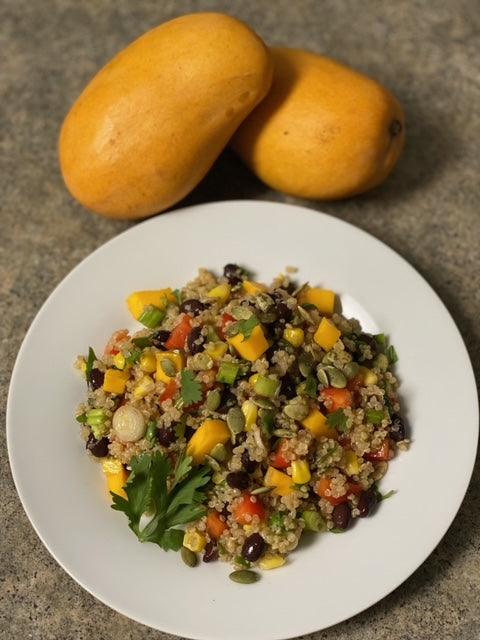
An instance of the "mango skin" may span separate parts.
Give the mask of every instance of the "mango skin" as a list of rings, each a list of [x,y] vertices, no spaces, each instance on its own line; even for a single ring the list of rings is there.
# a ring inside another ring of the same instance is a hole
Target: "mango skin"
[[[403,149],[405,138],[405,116],[403,108],[394,95],[379,83],[338,62],[314,53],[293,48],[271,47],[275,70],[270,92],[258,107],[246,118],[232,138],[231,146],[257,177],[272,188],[297,197],[315,200],[325,200],[345,198],[364,192],[382,183],[393,169]]]
[[[73,196],[88,209],[99,214],[118,219],[144,218],[167,209],[182,199],[202,180],[241,122],[266,94],[271,84],[273,69],[268,49],[254,31],[238,19],[221,13],[197,13],[179,17],[163,24],[146,33],[113,58],[88,84],[65,118],[59,135],[59,154],[61,171],[67,187]]]

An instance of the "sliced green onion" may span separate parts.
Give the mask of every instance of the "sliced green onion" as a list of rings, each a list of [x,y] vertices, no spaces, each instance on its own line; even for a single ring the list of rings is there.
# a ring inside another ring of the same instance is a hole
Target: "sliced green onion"
[[[373,336],[379,346],[384,347],[388,346],[387,345],[387,339],[385,334],[383,333],[379,333],[381,334],[376,334]]]
[[[301,515],[305,522],[305,529],[310,531],[321,532],[326,531],[327,527],[324,518],[317,511],[311,510],[305,510]]]
[[[165,317],[166,313],[163,309],[151,305],[146,307],[138,319],[140,323],[148,328],[153,329],[160,325]]]
[[[133,338],[131,342],[141,349],[149,347],[153,344],[150,338],[146,337],[139,337],[137,338]]]
[[[76,418],[77,422],[83,424],[87,422],[87,414],[85,411],[84,413],[77,415]]]
[[[141,356],[141,351],[135,350],[133,351],[132,351],[130,355],[125,358],[126,363],[130,365],[131,366],[137,363]]]
[[[95,354],[94,350],[90,347],[89,346],[88,356],[86,362],[86,367],[85,374],[87,382],[88,383],[90,383],[91,374],[95,360],[97,360],[96,354]]]
[[[398,356],[395,349],[392,344],[390,345],[385,352],[387,357],[390,364],[393,364],[398,361]]]
[[[256,393],[262,396],[271,398],[275,396],[280,387],[281,381],[264,375],[259,375],[254,387]]]
[[[238,374],[240,369],[240,364],[228,361],[220,363],[220,367],[216,378],[219,382],[227,384],[233,384]]]
[[[368,422],[375,425],[380,425],[385,417],[385,413],[381,410],[369,409],[366,413],[366,418],[367,422]]]
[[[145,437],[151,444],[155,444],[157,441],[158,429],[156,421],[153,420],[148,423],[146,434]]]

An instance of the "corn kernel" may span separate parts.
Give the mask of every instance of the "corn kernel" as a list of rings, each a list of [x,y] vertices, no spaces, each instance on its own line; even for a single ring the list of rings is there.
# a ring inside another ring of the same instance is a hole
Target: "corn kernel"
[[[139,365],[142,370],[147,373],[152,373],[156,371],[156,358],[154,353],[150,350],[146,350],[142,355],[139,362]]]
[[[311,478],[311,474],[309,466],[307,460],[293,460],[292,463],[292,479],[295,484],[304,484],[308,482]]]
[[[86,374],[86,363],[84,359],[83,358],[80,364],[80,371],[84,374]]]
[[[286,328],[283,333],[283,338],[293,346],[296,347],[300,347],[304,340],[304,333],[303,329],[299,328]]]
[[[230,296],[231,290],[231,285],[227,283],[224,283],[217,286],[212,289],[207,293],[208,297],[213,298],[217,298],[221,304],[225,304],[228,300]]]
[[[257,293],[266,292],[268,291],[268,287],[262,283],[252,281],[244,280],[242,284],[243,288],[248,295],[256,295]]]
[[[155,383],[151,376],[145,375],[140,381],[134,388],[132,393],[135,398],[143,398],[154,389]]]
[[[259,375],[261,374],[255,373],[249,377],[249,383],[253,386],[255,386],[259,378]]]
[[[266,555],[262,558],[260,560],[258,565],[261,570],[269,570],[273,569],[278,568],[284,565],[286,560],[283,556],[278,555]]]
[[[126,360],[124,355],[120,352],[114,356],[113,361],[114,366],[119,370],[123,370],[125,368]]]
[[[208,346],[205,350],[205,353],[209,356],[214,360],[221,360],[228,350],[228,343],[220,341],[215,341]]]
[[[249,400],[245,400],[242,405],[241,409],[245,417],[245,429],[247,432],[251,430],[252,427],[256,422],[258,415],[258,411],[257,407],[253,401]]]
[[[183,545],[189,549],[194,552],[202,552],[206,545],[206,538],[200,533],[196,531],[189,531],[184,534]]]

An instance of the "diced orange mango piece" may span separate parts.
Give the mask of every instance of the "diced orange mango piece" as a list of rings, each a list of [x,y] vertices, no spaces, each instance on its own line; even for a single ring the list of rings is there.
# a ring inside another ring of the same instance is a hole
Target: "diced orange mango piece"
[[[324,317],[323,317],[314,335],[315,342],[322,348],[328,352],[335,344],[341,336],[341,332],[332,321]]]
[[[243,359],[254,362],[256,360],[269,348],[269,344],[265,336],[261,325],[256,325],[253,329],[250,336],[247,339],[241,332],[227,340],[236,350]]]
[[[313,433],[316,438],[324,437],[336,439],[338,438],[338,432],[334,427],[330,427],[326,422],[327,418],[321,411],[314,407],[313,407],[307,417],[302,421],[302,425],[307,429]]]
[[[291,494],[294,490],[294,483],[292,477],[285,473],[269,465],[264,477],[264,485],[268,487],[273,487],[273,493],[274,493],[280,496],[285,496]]]
[[[119,395],[125,393],[126,383],[130,376],[129,370],[108,369],[105,372],[103,387],[103,391],[113,393]]]
[[[208,455],[217,444],[225,444],[230,440],[231,434],[226,422],[222,420],[214,419],[206,419],[195,432],[189,441],[187,447],[187,455],[192,457],[195,464],[202,464],[206,455]]]
[[[243,288],[248,295],[256,295],[257,293],[266,292],[268,291],[268,288],[265,284],[252,281],[244,280],[242,284]]]
[[[102,468],[107,480],[107,485],[109,493],[114,493],[128,500],[128,497],[123,487],[124,487],[128,479],[128,472],[120,461],[116,459],[106,458],[102,462]]]
[[[177,303],[177,300],[171,288],[167,288],[159,290],[152,290],[138,291],[131,294],[127,299],[127,304],[130,312],[137,321],[147,306],[152,306],[164,309],[168,303]]]
[[[228,300],[230,296],[231,290],[231,285],[227,283],[223,283],[208,291],[207,295],[211,298],[218,298],[221,304],[225,304]]]
[[[321,314],[328,315],[332,315],[334,311],[336,295],[334,291],[317,288],[309,288],[300,295],[299,300],[300,304],[311,304],[315,305]]]
[[[164,370],[162,366],[162,361],[167,359],[173,363],[176,371],[175,375],[184,368],[184,357],[182,354],[173,352],[165,351],[156,354],[156,380],[164,382],[168,384],[174,376],[169,376]]]

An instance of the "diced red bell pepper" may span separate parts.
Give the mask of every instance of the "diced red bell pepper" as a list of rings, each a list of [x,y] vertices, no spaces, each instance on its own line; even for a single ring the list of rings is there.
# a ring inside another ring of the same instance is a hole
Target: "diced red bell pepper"
[[[187,314],[185,314],[179,323],[172,331],[168,339],[165,343],[165,348],[168,350],[180,349],[181,350],[185,349],[185,344],[187,339],[193,328],[192,323],[192,318]]]
[[[220,326],[218,328],[220,333],[220,337],[224,340],[226,336],[225,333],[227,328],[229,324],[236,321],[235,317],[232,315],[228,313],[223,313],[221,320]]]
[[[173,398],[174,395],[177,389],[177,384],[175,379],[171,378],[168,383],[166,388],[159,398],[159,402],[161,403],[169,399]]]
[[[288,440],[284,437],[279,443],[276,449],[273,454],[271,461],[272,466],[278,469],[283,469],[287,468],[291,465],[291,461],[285,457],[285,453],[287,449],[288,445]]]
[[[265,519],[266,512],[263,504],[259,496],[253,496],[248,493],[243,494],[243,495],[233,511],[233,517],[237,523],[243,525],[250,524],[254,516],[257,516],[261,520]]]
[[[319,482],[316,489],[316,493],[323,498],[332,504],[337,505],[348,500],[348,496],[353,493],[354,494],[358,494],[362,491],[362,487],[354,483],[348,482],[347,485],[347,489],[344,495],[338,497],[334,497],[330,495],[330,490],[332,478],[327,477],[323,477]]]
[[[325,404],[328,413],[332,413],[339,409],[342,409],[353,406],[353,394],[348,388],[325,387],[321,393],[321,399]]]
[[[390,444],[390,440],[387,438],[382,444],[378,450],[364,454],[364,458],[369,461],[390,461],[390,451],[391,447]]]

